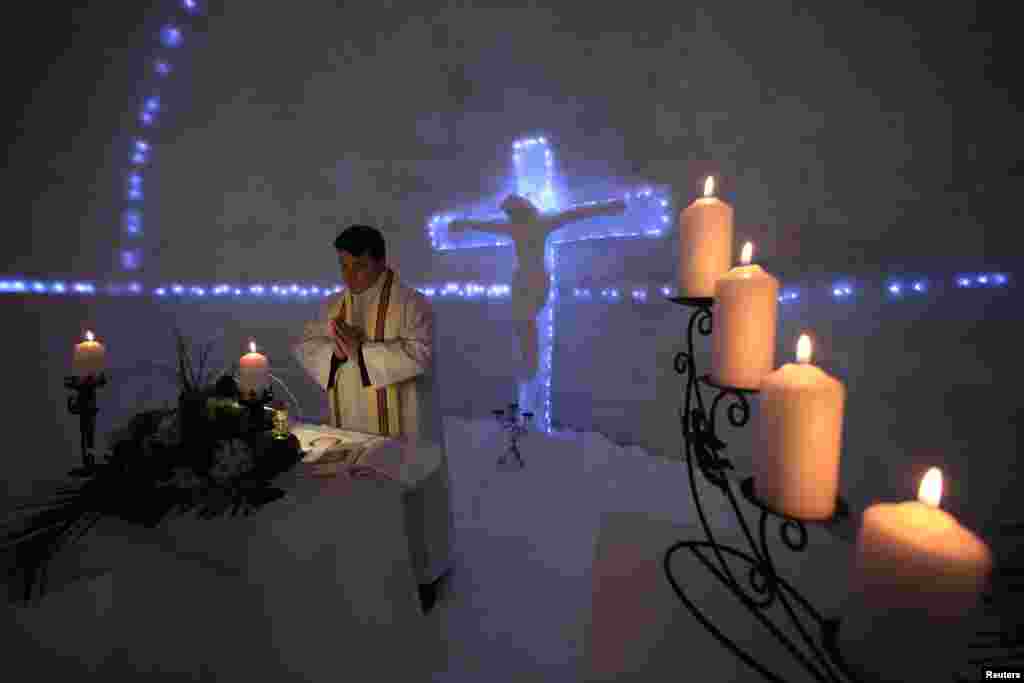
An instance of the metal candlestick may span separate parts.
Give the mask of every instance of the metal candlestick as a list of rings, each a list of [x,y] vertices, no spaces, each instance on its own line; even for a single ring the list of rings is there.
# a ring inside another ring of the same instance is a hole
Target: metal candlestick
[[[534,415],[531,411],[522,413],[522,423],[519,422],[519,405],[514,403],[509,405],[508,411],[499,409],[492,411],[507,436],[507,446],[505,451],[499,458],[497,462],[499,469],[506,469],[516,471],[524,469],[525,465],[518,444],[519,437],[528,432]]]
[[[694,332],[709,337],[712,327],[713,298],[671,298],[671,302],[697,309],[691,315],[687,331],[687,350],[676,355],[674,369],[686,377],[683,411],[680,416],[691,490],[706,540],[680,541],[669,547],[664,558],[664,571],[675,593],[707,630],[734,654],[767,680],[782,683],[784,679],[769,670],[722,633],[685,595],[671,570],[672,555],[685,548],[690,551],[776,638],[808,672],[813,680],[840,683],[854,680],[837,647],[839,620],[826,618],[791,585],[778,574],[768,548],[767,524],[769,517],[779,518],[781,541],[792,551],[803,551],[809,542],[804,520],[794,519],[774,511],[758,498],[753,477],[740,480],[729,472],[735,467],[721,454],[726,445],[719,437],[716,425],[717,409],[724,398],[730,399],[727,414],[731,426],[743,427],[751,416],[748,397],[758,394],[756,390],[720,386],[712,382],[709,375],[698,376],[695,363]],[[750,547],[749,553],[716,542],[702,507],[695,477],[695,468],[728,499]],[[755,539],[737,501],[733,488],[737,481],[741,496],[760,511],[759,544]],[[782,605],[791,623],[799,633],[802,646],[786,635],[766,612],[777,602]],[[833,531],[850,520],[848,505],[840,498],[832,520],[814,521]],[[750,590],[740,583],[727,559],[741,564],[750,584]],[[707,411],[701,389],[705,387],[717,392]],[[797,611],[802,611],[814,628],[807,628]]]
[[[95,456],[93,452],[95,445],[96,416],[98,412],[97,399],[97,388],[107,385],[107,376],[102,372],[98,377],[91,375],[84,378],[73,376],[66,377],[65,382],[66,388],[76,393],[68,398],[67,406],[70,413],[79,416],[80,422],[82,466],[71,471],[71,476],[87,477],[94,473],[96,468]]]
[[[248,419],[249,431],[264,431],[264,427],[272,423],[272,411],[266,410],[274,400],[272,388],[268,385],[264,390],[263,393],[258,395],[251,393],[244,395],[239,399],[239,403],[248,409]]]

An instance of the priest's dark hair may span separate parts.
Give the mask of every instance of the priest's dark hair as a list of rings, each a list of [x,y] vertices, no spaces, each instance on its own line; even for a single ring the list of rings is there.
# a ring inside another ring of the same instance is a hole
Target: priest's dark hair
[[[368,225],[355,224],[347,228],[334,241],[334,248],[339,251],[345,251],[358,258],[367,252],[376,260],[384,260],[386,255],[386,244],[380,231]]]

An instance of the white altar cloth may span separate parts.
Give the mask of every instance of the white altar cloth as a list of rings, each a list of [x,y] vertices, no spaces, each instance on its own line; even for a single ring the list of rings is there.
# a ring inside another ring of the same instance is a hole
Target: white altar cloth
[[[427,478],[442,466],[443,456],[441,447],[437,444],[420,443],[413,447],[399,440],[378,435],[339,429],[325,425],[301,423],[295,425],[291,431],[298,438],[304,454],[303,463],[317,463],[338,450],[349,448],[365,450],[365,454],[360,458],[359,463],[378,470],[401,483],[408,490],[422,484]]]
[[[440,444],[420,441],[413,445],[402,439],[335,428],[325,425],[302,423],[292,429],[306,455],[303,462],[319,465],[341,450],[348,449],[355,453],[342,464],[331,464],[332,468],[350,471],[349,476],[361,477],[369,472],[373,476],[381,476],[399,483],[403,494],[402,499],[413,572],[418,584],[432,583],[451,569],[451,549],[454,524],[449,487],[449,470],[444,450]]]
[[[54,609],[10,607],[1,636],[22,659],[13,670],[47,672],[62,656],[73,672],[92,671],[105,680],[128,680],[127,676],[169,675],[175,679],[335,681],[341,672],[356,680],[421,680],[437,650],[436,624],[422,618],[410,556],[411,541],[407,521],[414,467],[406,467],[406,481],[310,477],[311,465],[301,463],[274,483],[288,492],[287,497],[264,506],[251,515],[200,521],[188,515],[171,520],[159,529],[145,529],[109,519],[99,524],[78,548],[60,556],[51,571],[51,586],[60,587],[62,576],[103,576],[70,583],[53,595]],[[110,605],[103,609],[62,610],[58,605],[87,602],[89,598],[66,598],[75,592],[103,594],[92,601]],[[76,633],[102,634],[103,647],[84,648]],[[77,621],[79,627],[55,632],[56,619]]]

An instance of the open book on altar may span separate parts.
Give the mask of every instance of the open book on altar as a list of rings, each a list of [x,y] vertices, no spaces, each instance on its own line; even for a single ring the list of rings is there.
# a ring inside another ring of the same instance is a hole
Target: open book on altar
[[[378,435],[335,428],[325,425],[299,423],[293,426],[291,431],[299,441],[303,454],[302,462],[314,465],[356,478],[380,478],[398,481],[408,486],[414,486],[441,465],[441,450],[439,446],[431,444],[412,445],[402,440]]]

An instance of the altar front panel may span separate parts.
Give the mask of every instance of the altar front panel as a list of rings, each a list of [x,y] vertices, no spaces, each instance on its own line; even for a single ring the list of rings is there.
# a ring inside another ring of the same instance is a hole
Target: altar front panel
[[[101,523],[77,551],[64,555],[52,572],[55,581],[78,572],[108,571],[113,585],[111,607],[103,619],[73,614],[86,629],[101,630],[111,652],[95,669],[98,676],[163,674],[227,680],[255,677],[266,680],[334,681],[342,670],[361,678],[369,675],[408,680],[424,670],[438,637],[421,614],[407,545],[401,488],[396,482],[320,480],[295,475],[287,487],[292,496],[270,504],[250,516],[209,520],[177,518],[161,529],[150,530],[114,521]],[[44,660],[25,663],[46,669],[52,656],[44,648],[34,653]],[[33,628],[41,639],[53,634],[49,625],[36,623]],[[15,607],[29,626],[34,615]]]

